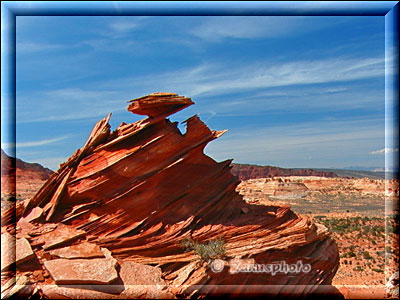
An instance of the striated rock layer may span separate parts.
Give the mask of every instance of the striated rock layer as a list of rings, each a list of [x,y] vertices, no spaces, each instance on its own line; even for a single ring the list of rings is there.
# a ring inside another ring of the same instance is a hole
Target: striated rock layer
[[[168,93],[157,93],[131,101],[128,110],[150,116],[132,124],[122,124],[111,133],[109,122],[110,115],[96,124],[84,146],[76,151],[50,178],[37,194],[26,203],[17,227],[17,238],[27,238],[36,252],[39,262],[43,269],[51,265],[50,275],[54,275],[60,266],[57,262],[69,260],[53,255],[68,252],[55,250],[73,245],[75,252],[82,251],[80,244],[89,243],[99,245],[109,259],[116,259],[120,269],[127,262],[138,264],[129,271],[139,270],[141,265],[159,268],[162,279],[153,279],[166,285],[162,290],[147,290],[135,295],[150,295],[154,297],[184,297],[223,293],[235,294],[264,293],[273,296],[278,294],[301,295],[319,292],[332,292],[330,284],[337,270],[339,257],[336,244],[329,236],[325,228],[318,227],[306,216],[297,215],[287,206],[260,206],[247,204],[235,190],[239,180],[229,172],[231,160],[218,163],[204,154],[203,150],[207,143],[222,135],[225,131],[211,131],[196,115],[186,120],[187,130],[184,135],[167,116],[192,104],[191,99]],[[271,264],[283,261],[287,264],[303,263],[312,267],[306,272],[287,273],[233,272],[227,265],[238,260],[253,264]],[[212,260],[201,259],[200,252],[182,247],[182,242],[189,239],[201,244],[223,239],[223,252],[217,256],[225,262],[226,266],[216,272]],[[66,295],[87,298],[87,291],[75,289],[71,293],[66,286],[49,288],[40,283],[38,287],[45,296]],[[46,283],[60,283],[93,284],[71,274],[59,274],[60,279],[51,277]],[[110,283],[115,276],[102,274],[104,281]],[[108,292],[95,291],[97,298],[106,297]],[[124,296],[122,291],[113,292],[113,297]],[[32,209],[42,208],[39,215]],[[118,282],[124,279],[120,272]],[[101,262],[105,258],[94,258]]]

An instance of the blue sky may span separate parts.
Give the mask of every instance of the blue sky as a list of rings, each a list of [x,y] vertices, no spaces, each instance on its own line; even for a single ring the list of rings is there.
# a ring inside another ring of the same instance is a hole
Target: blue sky
[[[126,111],[127,100],[160,91],[173,92],[192,98],[196,104],[172,116],[171,120],[180,122],[197,113],[214,130],[229,129],[227,133],[206,147],[206,153],[218,161],[233,158],[235,162],[286,167],[339,168],[351,166],[384,168],[385,136],[385,43],[385,25],[383,16],[336,17],[332,16],[188,17],[142,17],[17,16],[17,99],[16,103],[17,123],[16,155],[23,160],[40,163],[54,170],[83,144],[95,122],[112,112],[111,124],[113,130],[122,122],[133,122],[143,118]],[[6,150],[16,145],[2,140],[2,148]]]

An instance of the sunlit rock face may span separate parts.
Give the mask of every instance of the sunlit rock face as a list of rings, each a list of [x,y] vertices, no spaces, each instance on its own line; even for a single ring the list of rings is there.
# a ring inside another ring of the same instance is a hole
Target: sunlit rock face
[[[296,296],[314,293],[336,293],[330,284],[337,270],[339,258],[337,247],[325,228],[312,222],[310,218],[295,213],[286,205],[272,206],[252,205],[245,202],[235,190],[240,181],[230,171],[231,160],[218,163],[202,152],[207,143],[221,136],[225,131],[211,131],[196,115],[186,120],[187,129],[185,135],[166,117],[194,103],[190,99],[170,93],[156,93],[130,101],[128,111],[149,116],[135,123],[121,125],[114,131],[110,130],[109,115],[95,125],[85,145],[74,153],[50,178],[34,197],[17,209],[18,224],[15,232],[17,239],[26,238],[32,246],[35,253],[36,268],[43,272],[43,281],[29,279],[46,298],[61,295],[85,298],[88,294],[88,289],[68,289],[68,284],[92,284],[99,282],[101,289],[89,289],[97,297],[123,298],[127,296],[125,290],[136,282],[156,282],[153,288],[145,287],[131,292],[135,295],[158,297],[199,297],[209,294],[248,295],[258,293],[274,296],[282,294]],[[76,262],[81,262],[97,276],[96,280],[74,272]],[[302,269],[273,271],[267,265],[306,266]],[[28,218],[36,207],[41,207],[40,215],[35,214],[35,219]],[[59,273],[63,264],[70,266],[68,274]],[[194,248],[183,248],[184,241],[193,241]],[[67,255],[66,247],[72,247],[77,256]],[[98,255],[82,257],[82,253],[94,252]],[[46,285],[62,282],[66,286]],[[99,250],[95,245],[105,254],[99,259]],[[4,229],[12,232],[12,225]],[[214,248],[218,239],[220,248]],[[134,272],[143,272],[144,278]],[[29,269],[29,263],[25,262],[25,268]]]

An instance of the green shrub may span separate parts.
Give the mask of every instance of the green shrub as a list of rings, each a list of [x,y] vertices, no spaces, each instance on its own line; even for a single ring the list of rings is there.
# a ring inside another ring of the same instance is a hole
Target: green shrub
[[[364,259],[372,259],[372,257],[368,251],[362,251],[361,253]]]
[[[352,251],[354,251],[356,247],[355,245],[351,245],[350,247],[349,245],[349,249]]]
[[[354,257],[356,257],[355,251],[354,253],[351,249],[351,251],[349,251],[343,254],[343,257],[349,258]]]
[[[196,254],[200,256],[203,261],[207,261],[211,259],[215,259],[215,258],[224,256],[225,252],[224,246],[225,242],[220,238],[219,238],[215,240],[211,240],[207,242],[203,243],[198,242],[191,239],[185,239],[181,241],[181,244],[183,248],[187,251],[193,250]]]
[[[379,273],[383,273],[383,270],[382,269],[372,268],[372,270]]]

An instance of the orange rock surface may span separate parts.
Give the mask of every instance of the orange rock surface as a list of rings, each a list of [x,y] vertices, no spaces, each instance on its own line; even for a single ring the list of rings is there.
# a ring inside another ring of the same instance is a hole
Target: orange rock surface
[[[261,292],[272,296],[280,294],[301,295],[320,292],[331,293],[335,291],[330,285],[338,267],[339,257],[337,247],[324,227],[314,224],[309,217],[296,214],[287,205],[275,206],[263,206],[247,204],[235,190],[240,181],[230,173],[230,160],[218,163],[203,153],[206,144],[220,136],[226,131],[211,131],[196,115],[186,120],[187,130],[184,135],[166,116],[193,103],[190,99],[169,93],[156,93],[133,101],[128,110],[150,116],[132,124],[122,124],[111,133],[109,122],[110,115],[99,121],[94,127],[85,145],[74,153],[50,178],[34,197],[25,203],[21,215],[27,218],[33,209],[40,207],[43,211],[40,217],[31,222],[34,228],[18,223],[17,234],[25,227],[25,235],[33,246],[42,269],[46,272],[45,263],[56,269],[57,260],[46,250],[76,245],[89,242],[98,245],[121,266],[126,262],[159,267],[169,293],[179,297],[200,296],[212,293],[244,294],[255,293],[260,286],[274,286]],[[204,245],[218,239],[223,240],[223,253],[219,253],[218,258],[227,261],[234,259],[252,259],[254,264],[272,264],[283,261],[287,264],[303,263],[310,266],[309,272],[281,273],[240,272],[232,275],[226,267],[215,273],[212,268],[212,260],[207,261],[194,249],[184,249],[182,242],[189,239]],[[37,283],[37,288],[45,297],[48,290],[42,283]],[[51,288],[51,295],[61,293],[65,286],[58,291]],[[156,297],[166,294],[164,289],[162,294],[149,293]],[[49,277],[47,283],[54,283],[55,278]],[[56,232],[62,229],[65,235],[61,236]],[[68,282],[74,282],[74,278],[68,277]],[[321,290],[321,285],[329,287]]]

